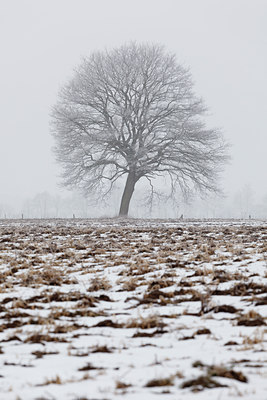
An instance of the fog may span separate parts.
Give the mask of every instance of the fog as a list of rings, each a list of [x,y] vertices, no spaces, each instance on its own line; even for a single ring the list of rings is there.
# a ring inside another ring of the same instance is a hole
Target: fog
[[[0,0],[0,42],[1,46],[0,81],[1,130],[0,161],[0,217],[24,215],[30,217],[115,215],[118,209],[118,200],[121,194],[118,186],[111,201],[112,207],[90,205],[75,193],[70,193],[59,187],[60,168],[55,162],[52,150],[53,142],[49,127],[50,111],[57,99],[58,90],[71,76],[82,57],[93,51],[119,46],[130,41],[160,43],[177,55],[177,61],[191,68],[197,94],[203,97],[209,109],[208,123],[221,128],[227,141],[231,143],[231,163],[227,166],[221,182],[225,197],[221,199],[213,197],[205,201],[196,199],[190,204],[162,205],[155,204],[152,209],[145,208],[141,211],[137,201],[142,194],[135,194],[131,214],[138,217],[146,216],[175,217],[181,215],[203,217],[228,216],[241,218],[251,216],[267,217],[267,181],[266,177],[267,165],[267,112],[267,2],[263,0],[149,0],[143,1],[111,0],[44,0]]]

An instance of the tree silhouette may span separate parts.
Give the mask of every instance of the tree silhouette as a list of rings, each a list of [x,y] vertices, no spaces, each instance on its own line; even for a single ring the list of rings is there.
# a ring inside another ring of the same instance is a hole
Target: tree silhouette
[[[127,216],[131,199],[137,183],[140,179],[148,179],[153,191],[153,179],[159,176],[169,177],[170,186],[173,191],[178,187],[184,192],[193,187],[206,191],[213,191],[217,189],[218,174],[227,158],[227,147],[219,130],[207,128],[204,119],[206,108],[202,100],[194,94],[192,80],[189,70],[178,64],[174,55],[168,54],[161,45],[139,45],[132,43],[110,51],[94,52],[79,65],[74,76],[60,91],[58,102],[52,112],[52,128],[56,143],[57,160],[63,165],[63,184],[68,187],[78,187],[87,192],[104,194],[111,190],[118,179],[125,176],[125,185],[121,200],[119,216]]]

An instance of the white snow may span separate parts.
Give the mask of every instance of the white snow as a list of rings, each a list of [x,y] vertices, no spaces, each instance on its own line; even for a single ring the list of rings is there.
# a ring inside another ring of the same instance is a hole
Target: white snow
[[[48,220],[0,221],[0,348],[0,400],[33,400],[124,399],[128,400],[151,399],[223,400],[242,396],[244,400],[266,400],[267,386],[266,324],[267,318],[267,221],[181,220],[94,220]],[[188,381],[203,376],[226,387],[207,388],[200,386],[181,387]],[[232,377],[215,376],[219,367],[223,367]],[[246,383],[233,378],[233,371],[241,376],[248,378]],[[152,380],[159,380],[150,387],[145,386]],[[236,307],[232,313],[227,306]],[[195,361],[203,363],[196,366]]]

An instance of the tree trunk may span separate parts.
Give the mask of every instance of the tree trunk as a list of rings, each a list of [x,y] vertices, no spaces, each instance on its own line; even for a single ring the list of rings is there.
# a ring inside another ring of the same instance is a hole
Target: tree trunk
[[[133,194],[136,181],[136,178],[134,173],[133,172],[129,172],[126,182],[124,190],[121,201],[119,216],[123,217],[127,217],[128,215],[130,201],[132,197]]]

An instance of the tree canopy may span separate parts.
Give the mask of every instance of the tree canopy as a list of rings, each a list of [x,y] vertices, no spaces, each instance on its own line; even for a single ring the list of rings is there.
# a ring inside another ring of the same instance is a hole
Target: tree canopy
[[[168,176],[172,192],[177,188],[186,191],[193,187],[203,191],[217,191],[218,175],[227,158],[227,148],[220,130],[207,128],[204,120],[206,109],[202,99],[195,95],[190,70],[177,63],[175,55],[168,53],[162,46],[131,43],[110,51],[94,52],[82,61],[76,70],[73,77],[60,91],[58,102],[52,110],[52,123],[57,159],[63,166],[63,183],[68,187],[78,187],[88,193],[104,193],[112,189],[115,182],[125,175],[125,185],[120,206],[120,215],[127,216],[130,202],[137,182],[141,179],[147,179],[150,183],[158,176]]]

